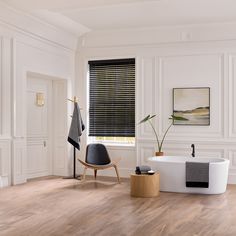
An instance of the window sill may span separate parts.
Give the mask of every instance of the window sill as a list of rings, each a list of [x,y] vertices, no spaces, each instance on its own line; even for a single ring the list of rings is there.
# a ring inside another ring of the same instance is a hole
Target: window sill
[[[98,141],[100,142],[96,141],[88,141],[88,144],[97,143],[103,144],[104,145],[108,147],[120,148],[125,149],[135,149],[136,147],[135,143],[131,144],[122,143],[114,142],[104,142]]]

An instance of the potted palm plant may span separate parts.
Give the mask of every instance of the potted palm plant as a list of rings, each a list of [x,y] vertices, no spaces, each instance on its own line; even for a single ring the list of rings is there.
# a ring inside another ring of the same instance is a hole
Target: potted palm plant
[[[169,121],[170,119],[171,121],[170,125],[169,125],[164,133],[162,139],[159,138],[157,133],[151,120],[155,117],[156,117],[156,113],[155,115],[150,115],[150,114],[147,116],[138,123],[140,124],[148,122],[150,125],[155,135],[155,136],[157,143],[157,149],[156,156],[162,156],[165,154],[162,151],[162,149],[163,143],[169,130],[173,124],[174,122],[174,120],[179,120],[184,121],[188,120],[188,119],[178,116],[171,115],[171,117],[169,117]]]

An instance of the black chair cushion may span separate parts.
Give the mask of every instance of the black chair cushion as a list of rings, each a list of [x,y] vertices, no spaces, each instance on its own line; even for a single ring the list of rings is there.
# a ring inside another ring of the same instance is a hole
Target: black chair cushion
[[[97,165],[103,165],[110,164],[111,162],[111,161],[105,146],[102,144],[90,144],[87,146],[86,153],[86,163]]]

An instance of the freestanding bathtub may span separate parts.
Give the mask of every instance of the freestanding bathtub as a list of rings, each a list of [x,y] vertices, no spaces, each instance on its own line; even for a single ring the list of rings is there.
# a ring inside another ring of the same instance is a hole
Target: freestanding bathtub
[[[148,162],[152,169],[160,173],[160,191],[174,192],[189,193],[212,194],[220,194],[225,192],[227,186],[228,174],[229,160],[221,158],[208,158],[192,157],[170,156],[164,156],[160,157],[149,157]],[[185,162],[209,162],[209,188],[198,188],[186,187],[185,182],[186,184],[185,177]]]

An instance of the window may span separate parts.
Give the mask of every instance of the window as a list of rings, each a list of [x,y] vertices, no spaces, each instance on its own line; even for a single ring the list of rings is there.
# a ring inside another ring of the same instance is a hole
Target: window
[[[120,59],[118,60],[89,61],[89,136],[98,141],[105,141],[127,143],[134,142],[135,132],[135,59]]]

